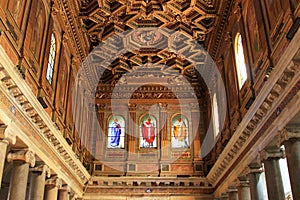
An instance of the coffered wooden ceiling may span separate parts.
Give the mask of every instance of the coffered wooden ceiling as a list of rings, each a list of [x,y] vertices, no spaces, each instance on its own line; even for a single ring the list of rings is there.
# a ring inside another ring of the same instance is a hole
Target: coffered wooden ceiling
[[[62,0],[67,16],[68,22],[75,41],[77,50],[81,56],[82,60],[96,47],[101,43],[114,35],[127,31],[134,30],[140,28],[159,28],[171,30],[178,32],[196,42],[206,50],[212,58],[215,58],[222,38],[224,34],[224,28],[233,0],[134,0],[130,1],[126,0],[79,0],[71,7],[69,2]],[[163,70],[168,70],[169,67],[184,75],[190,81],[198,81],[202,78],[195,71],[188,60],[165,50],[163,47],[155,49],[142,49],[138,51],[131,52],[127,52],[126,55],[118,56],[102,74],[101,82],[110,84],[121,78],[123,74],[131,70],[148,63],[154,63],[168,66]],[[78,28],[71,26],[75,23],[79,23]],[[80,37],[85,38],[85,43],[79,39]],[[98,60],[103,59],[100,54]],[[184,48],[187,46],[183,45],[179,48]],[[156,38],[150,38],[151,40]]]

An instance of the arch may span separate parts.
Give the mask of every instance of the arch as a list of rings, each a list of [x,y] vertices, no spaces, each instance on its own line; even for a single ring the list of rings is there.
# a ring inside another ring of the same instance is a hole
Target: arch
[[[176,114],[171,117],[171,138],[172,148],[186,148],[190,147],[189,138],[189,122],[186,116],[183,115],[179,113]]]
[[[140,132],[139,143],[139,147],[142,148],[157,148],[157,122],[156,118],[153,115],[147,114],[143,115],[142,115],[139,121]]]
[[[242,37],[240,33],[238,32],[236,35],[235,39],[234,48],[235,55],[236,67],[238,82],[239,89],[241,89],[247,79],[248,78],[246,65],[244,52],[243,48]]]
[[[120,115],[112,115],[108,118],[107,125],[108,123],[107,130],[107,148],[125,148],[125,131],[126,125],[124,117]]]

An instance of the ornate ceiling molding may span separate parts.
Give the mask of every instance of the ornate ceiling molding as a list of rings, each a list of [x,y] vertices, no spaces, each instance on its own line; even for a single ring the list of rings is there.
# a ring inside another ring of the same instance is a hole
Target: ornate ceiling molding
[[[57,4],[55,4],[60,12],[70,37],[79,57],[83,61],[91,50],[106,39],[121,32],[142,27],[148,27],[164,28],[179,31],[188,37],[196,41],[206,49],[214,59],[224,35],[224,31],[225,25],[232,7],[232,0],[203,0],[199,1],[193,0],[177,0],[173,1],[169,0],[138,0],[130,1],[120,0],[116,1],[100,0],[72,1],[60,0],[56,0]],[[147,55],[153,57],[151,61],[163,63],[172,61],[166,53],[152,52],[149,50],[140,55],[135,52],[128,58],[129,62],[135,65],[137,60],[143,60],[143,56]],[[117,63],[121,67],[123,62],[125,68],[129,68],[128,61]],[[175,58],[177,65],[180,65],[180,59]],[[182,67],[186,67],[186,63],[182,63]]]

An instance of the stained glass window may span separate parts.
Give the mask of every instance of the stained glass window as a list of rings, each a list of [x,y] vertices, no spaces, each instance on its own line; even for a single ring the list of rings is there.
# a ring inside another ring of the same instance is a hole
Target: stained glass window
[[[51,38],[50,51],[49,55],[48,64],[47,68],[46,77],[49,83],[52,84],[53,78],[54,68],[56,52],[56,40],[54,35],[52,32]]]
[[[110,148],[124,148],[125,138],[125,121],[123,117],[119,116],[112,116],[109,121],[108,126],[108,138],[107,147]]]
[[[189,145],[188,130],[188,122],[187,118],[179,114],[177,115],[175,115],[172,119],[172,148],[187,148],[191,145]]]
[[[146,115],[141,119],[140,124],[140,147],[143,148],[156,148],[157,146],[157,141],[156,124],[156,120],[153,116],[149,115]]]
[[[235,58],[236,64],[237,74],[239,89],[241,89],[245,82],[247,78],[247,71],[246,66],[244,53],[243,48],[242,38],[240,33],[237,33],[235,40]]]

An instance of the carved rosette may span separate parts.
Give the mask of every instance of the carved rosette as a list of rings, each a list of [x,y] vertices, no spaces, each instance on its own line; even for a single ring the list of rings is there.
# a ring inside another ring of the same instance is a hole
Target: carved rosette
[[[8,162],[17,161],[24,161],[25,163],[29,163],[31,168],[32,167],[36,166],[35,165],[35,155],[32,151],[28,150],[19,150],[21,151],[11,152],[7,155],[7,160]]]

